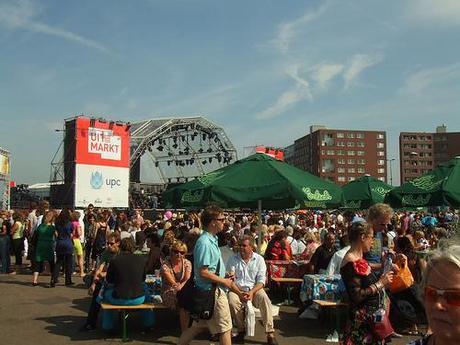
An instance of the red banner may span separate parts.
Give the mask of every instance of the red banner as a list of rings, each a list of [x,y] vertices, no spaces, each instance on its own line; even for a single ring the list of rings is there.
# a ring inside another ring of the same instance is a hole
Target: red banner
[[[130,157],[130,136],[128,124],[118,124],[113,121],[101,121],[82,117],[78,117],[76,125],[76,164],[82,164],[97,165],[117,167],[129,167]]]

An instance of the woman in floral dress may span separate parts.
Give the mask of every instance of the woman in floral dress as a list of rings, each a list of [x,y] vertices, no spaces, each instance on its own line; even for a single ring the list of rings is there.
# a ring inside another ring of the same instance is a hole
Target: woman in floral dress
[[[349,231],[349,235],[351,247],[343,259],[341,269],[341,274],[348,294],[350,307],[350,322],[344,334],[344,345],[363,344],[383,344],[384,341],[379,339],[373,331],[373,320],[374,314],[381,306],[381,301],[388,300],[385,295],[385,287],[391,284],[394,272],[390,271],[379,278],[373,273],[367,261],[363,258],[363,254],[371,249],[373,241],[373,230],[366,222],[354,222]]]

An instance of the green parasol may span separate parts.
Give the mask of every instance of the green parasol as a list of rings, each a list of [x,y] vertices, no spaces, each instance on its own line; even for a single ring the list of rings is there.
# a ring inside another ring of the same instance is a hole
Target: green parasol
[[[445,164],[441,164],[432,171],[415,179],[405,183],[399,187],[395,188],[387,194],[385,201],[395,208],[408,207],[450,206],[457,208],[460,206],[460,157],[457,157]]]
[[[203,207],[210,203],[214,203],[226,208],[256,208],[259,202],[267,209],[284,209],[299,206],[303,208],[336,208],[342,204],[342,191],[338,186],[331,182],[323,180],[316,176],[283,162],[272,158],[264,154],[255,154],[232,164],[166,191],[163,195],[166,207]]]
[[[374,204],[383,202],[386,195],[393,187],[375,178],[368,175],[366,175],[346,184],[342,188],[344,199],[344,207],[354,209],[364,209],[368,208]]]

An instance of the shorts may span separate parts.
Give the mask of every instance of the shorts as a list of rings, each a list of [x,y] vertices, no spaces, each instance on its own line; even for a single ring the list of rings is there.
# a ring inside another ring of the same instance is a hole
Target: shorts
[[[73,239],[73,243],[74,253],[76,255],[81,256],[83,255],[83,251],[82,246],[80,239]]]
[[[204,328],[208,328],[211,334],[216,334],[225,333],[232,330],[232,323],[229,305],[226,293],[220,288],[216,288],[214,310],[213,317],[209,320],[200,320],[197,322],[193,322],[192,327]]]

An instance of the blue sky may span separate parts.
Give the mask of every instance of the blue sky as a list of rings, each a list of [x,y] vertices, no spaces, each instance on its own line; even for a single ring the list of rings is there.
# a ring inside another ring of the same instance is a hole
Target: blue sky
[[[350,128],[388,131],[388,156],[399,161],[398,138],[400,131],[434,131],[437,124],[446,124],[449,131],[460,131],[460,44],[460,0],[344,1],[340,0],[320,1],[214,1],[135,0],[63,1],[16,1],[0,0],[0,115],[3,125],[0,131],[0,146],[12,152],[12,178],[21,184],[48,181],[51,160],[62,138],[54,129],[62,127],[63,119],[82,113],[131,122],[158,117],[201,115],[224,127],[241,156],[244,147],[260,144],[285,147],[307,133],[311,124],[323,124],[330,128]],[[393,180],[399,182],[399,167],[394,167]]]

